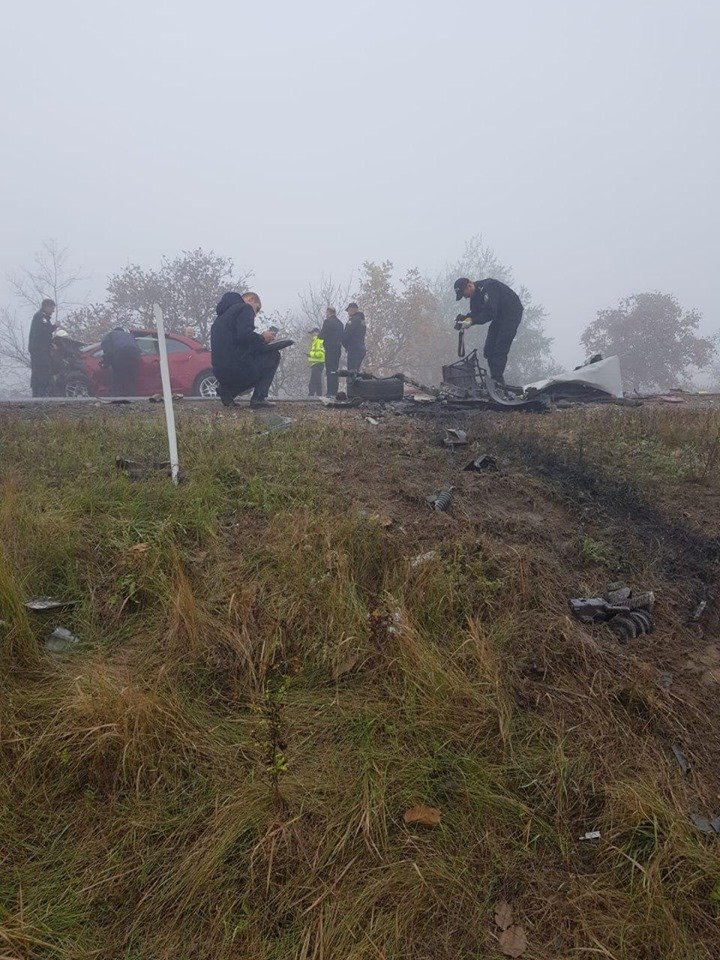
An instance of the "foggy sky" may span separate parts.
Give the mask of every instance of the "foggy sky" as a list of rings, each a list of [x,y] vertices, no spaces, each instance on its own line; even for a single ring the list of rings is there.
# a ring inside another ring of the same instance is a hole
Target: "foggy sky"
[[[396,0],[274,2],[162,0],[42,0],[6,8],[0,45],[0,154],[2,165],[0,276],[30,260],[44,238],[69,243],[72,260],[92,276],[81,291],[101,298],[106,275],[132,260],[151,267],[167,256],[199,245],[233,257],[240,268],[253,270],[266,310],[296,306],[297,292],[324,273],[341,281],[365,259],[392,259],[401,270],[414,265],[434,273],[461,253],[465,240],[478,232],[549,312],[555,353],[566,364],[581,358],[578,334],[596,312],[630,293],[659,289],[704,312],[707,333],[720,328],[718,146],[720,3],[689,0],[435,2]]]

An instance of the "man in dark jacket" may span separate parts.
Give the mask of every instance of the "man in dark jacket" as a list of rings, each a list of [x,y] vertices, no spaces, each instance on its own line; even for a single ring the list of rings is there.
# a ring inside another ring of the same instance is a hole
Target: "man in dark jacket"
[[[504,384],[504,373],[510,348],[515,337],[523,315],[523,307],[519,297],[509,286],[495,279],[471,281],[467,278],[459,278],[454,284],[457,302],[463,298],[470,298],[470,312],[467,316],[459,315],[457,319],[463,321],[465,326],[489,323],[484,349],[484,356],[488,363],[490,375],[496,383]]]
[[[320,338],[324,341],[325,355],[325,364],[327,383],[327,397],[335,397],[338,392],[338,380],[337,373],[340,363],[344,329],[342,322],[338,317],[334,308],[328,307],[326,311],[326,316],[319,334]]]
[[[243,295],[235,292],[225,292],[216,308],[217,317],[211,328],[211,350],[213,370],[219,384],[219,395],[224,406],[231,406],[236,396],[254,387],[250,403],[251,408],[256,409],[272,406],[267,397],[279,363],[280,351],[269,346],[275,338],[275,333],[270,331],[260,334],[255,331],[255,317],[262,307],[258,295],[250,292]]]
[[[351,302],[346,309],[349,318],[344,330],[343,342],[347,355],[347,366],[349,371],[359,371],[366,354],[365,340],[366,336],[366,323],[364,314],[360,311],[357,303]]]
[[[47,397],[50,391],[52,338],[57,326],[50,321],[57,304],[51,299],[43,299],[40,310],[33,316],[30,329],[28,345],[31,361],[31,388],[33,397]]]
[[[140,349],[131,333],[119,325],[104,337],[100,345],[103,352],[103,366],[110,369],[112,374],[111,396],[118,397],[135,396],[137,392],[137,375],[141,353]]]

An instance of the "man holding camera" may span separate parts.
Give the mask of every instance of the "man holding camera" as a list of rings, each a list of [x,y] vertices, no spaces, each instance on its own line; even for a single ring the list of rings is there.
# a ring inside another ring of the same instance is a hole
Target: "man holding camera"
[[[495,382],[502,385],[509,352],[522,318],[523,306],[519,297],[509,286],[495,279],[472,281],[467,278],[460,278],[453,283],[457,301],[468,297],[470,301],[470,314],[458,314],[456,321],[456,328],[462,330],[476,324],[490,324],[487,334],[483,353],[488,363],[490,375]]]

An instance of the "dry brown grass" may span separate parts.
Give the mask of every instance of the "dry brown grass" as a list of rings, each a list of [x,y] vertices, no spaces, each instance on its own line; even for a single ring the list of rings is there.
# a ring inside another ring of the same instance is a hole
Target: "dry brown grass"
[[[107,422],[103,431],[62,422],[32,428],[6,422],[0,599],[3,698],[0,704],[0,955],[35,958],[227,958],[329,960],[476,958],[498,955],[493,908],[504,897],[528,933],[528,958],[598,955],[613,960],[707,960],[716,956],[720,861],[717,844],[693,830],[688,811],[711,812],[718,785],[696,733],[703,728],[697,705],[656,687],[657,667],[567,618],[565,600],[571,585],[598,577],[598,562],[551,532],[522,524],[523,495],[555,517],[552,495],[506,478],[465,480],[456,516],[434,516],[416,493],[453,467],[439,448],[425,461],[405,460],[361,424],[304,423],[302,431],[258,439],[243,421],[186,421],[181,433],[189,480],[175,491],[160,479],[134,485],[113,473],[111,453],[139,449],[152,456],[163,435],[156,424]],[[82,599],[64,619],[86,642],[72,656],[52,657],[41,648],[47,624],[26,616],[23,597],[43,591]],[[327,470],[343,454],[347,475],[361,477],[369,455],[383,459],[357,504]],[[666,753],[670,739],[693,742],[693,773],[683,780]],[[442,810],[438,827],[407,826],[402,813],[419,802]],[[491,510],[489,483],[508,495],[503,508],[517,520],[506,527]],[[682,628],[660,610],[657,644]],[[412,558],[433,547],[436,559],[413,567]],[[602,839],[581,843],[580,835],[596,828]],[[549,429],[532,417],[521,429]]]

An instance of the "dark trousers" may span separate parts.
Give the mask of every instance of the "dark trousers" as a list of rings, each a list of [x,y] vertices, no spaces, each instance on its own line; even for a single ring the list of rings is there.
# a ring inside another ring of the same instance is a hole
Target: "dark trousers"
[[[322,374],[323,372],[323,363],[311,364],[310,370],[309,393],[310,396],[322,396],[323,392]]]
[[[341,351],[341,347],[328,347],[327,342],[325,345],[325,364],[327,387],[327,397],[336,397],[339,387],[337,372],[340,365]]]
[[[33,397],[46,397],[50,395],[51,363],[49,353],[47,356],[43,355],[31,355],[31,389]]]
[[[133,352],[132,354],[119,354],[112,356],[110,363],[112,378],[112,396],[119,397],[135,396],[137,392],[137,374],[139,363],[139,357]]]
[[[216,368],[214,372],[220,386],[220,396],[224,403],[229,403],[237,396],[253,388],[252,401],[265,400],[269,393],[280,359],[280,351],[270,348],[261,352],[244,356],[236,366],[229,368]]]
[[[347,349],[347,366],[349,371],[360,371],[361,365],[366,355],[366,350],[364,346],[358,347],[351,347]]]
[[[490,375],[496,382],[504,382],[504,373],[508,358],[509,351],[517,332],[521,318],[507,320],[503,318],[497,318],[490,323],[483,352],[488,364]]]

